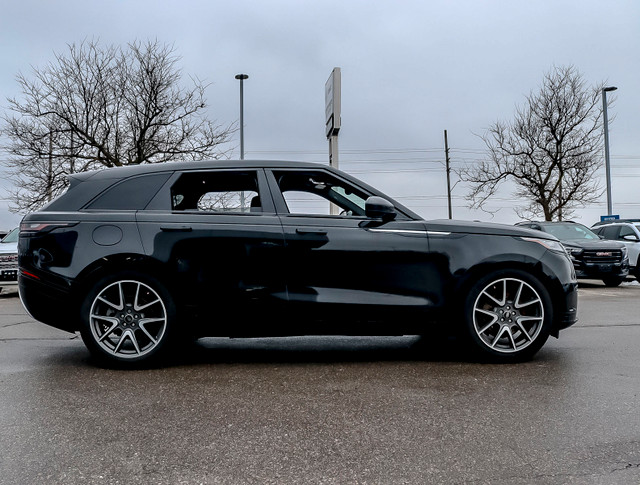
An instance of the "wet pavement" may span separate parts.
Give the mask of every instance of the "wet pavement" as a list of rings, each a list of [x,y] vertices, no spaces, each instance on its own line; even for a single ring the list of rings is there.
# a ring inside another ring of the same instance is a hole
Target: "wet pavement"
[[[634,282],[612,289],[595,282],[580,285],[580,323],[548,342],[532,362],[514,365],[493,365],[470,362],[456,349],[455,342],[445,340],[422,356],[410,349],[416,338],[295,338],[245,340],[205,339],[163,368],[129,371],[97,368],[79,338],[31,321],[12,292],[0,293],[0,483],[120,484],[277,483],[351,483],[640,484],[640,286]]]

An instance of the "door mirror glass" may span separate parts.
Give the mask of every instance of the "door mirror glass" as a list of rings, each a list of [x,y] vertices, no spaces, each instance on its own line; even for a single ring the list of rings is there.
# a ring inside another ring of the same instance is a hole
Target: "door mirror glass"
[[[365,209],[366,217],[373,219],[381,219],[387,221],[395,219],[397,214],[393,205],[385,199],[377,196],[371,196],[366,200]]]

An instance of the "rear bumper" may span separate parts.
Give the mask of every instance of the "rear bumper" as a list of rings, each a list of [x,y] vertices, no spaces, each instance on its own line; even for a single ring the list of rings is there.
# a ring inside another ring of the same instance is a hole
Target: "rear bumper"
[[[71,296],[70,292],[64,289],[21,274],[18,277],[18,286],[20,299],[25,309],[34,319],[51,326],[72,333],[79,329],[79,317],[74,310],[75,306],[71,304]]]

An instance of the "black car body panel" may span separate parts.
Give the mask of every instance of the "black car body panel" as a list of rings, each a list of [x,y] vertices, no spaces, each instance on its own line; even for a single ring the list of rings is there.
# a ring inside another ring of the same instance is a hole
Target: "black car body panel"
[[[504,225],[442,220],[426,221],[380,192],[346,174],[311,162],[179,162],[121,168],[74,176],[69,191],[41,210],[24,217],[19,244],[19,290],[25,308],[38,320],[69,332],[81,329],[78,309],[89,288],[103,276],[134,269],[160,279],[174,298],[184,327],[197,336],[211,335],[242,336],[325,334],[383,335],[422,334],[432,325],[456,315],[465,292],[483,275],[501,269],[519,269],[534,275],[548,290],[553,302],[553,335],[577,320],[576,280],[571,263],[562,249],[553,251],[544,246],[540,232]],[[343,208],[343,215],[324,215],[290,211],[288,204],[309,202],[295,199],[302,190],[307,195],[323,194]],[[365,200],[373,195],[391,201],[396,212],[391,219],[367,217]],[[242,198],[240,210],[237,201],[214,200],[210,194],[223,193]],[[551,244],[555,239],[545,234],[542,238]]]

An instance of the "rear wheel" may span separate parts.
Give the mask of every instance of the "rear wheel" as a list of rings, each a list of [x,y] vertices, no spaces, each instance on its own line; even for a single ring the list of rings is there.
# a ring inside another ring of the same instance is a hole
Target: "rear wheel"
[[[97,282],[87,294],[83,302],[81,312],[82,323],[81,334],[86,345],[93,354],[102,360],[114,363],[139,363],[159,358],[168,350],[176,313],[172,297],[161,282],[149,276],[132,272],[127,272],[104,278]]]
[[[498,361],[519,361],[531,358],[544,344],[548,338],[552,324],[553,310],[551,300],[548,292],[538,279],[528,273],[518,270],[503,270],[488,275],[480,279],[470,290],[465,301],[464,312],[466,326],[469,337],[480,355]]]

